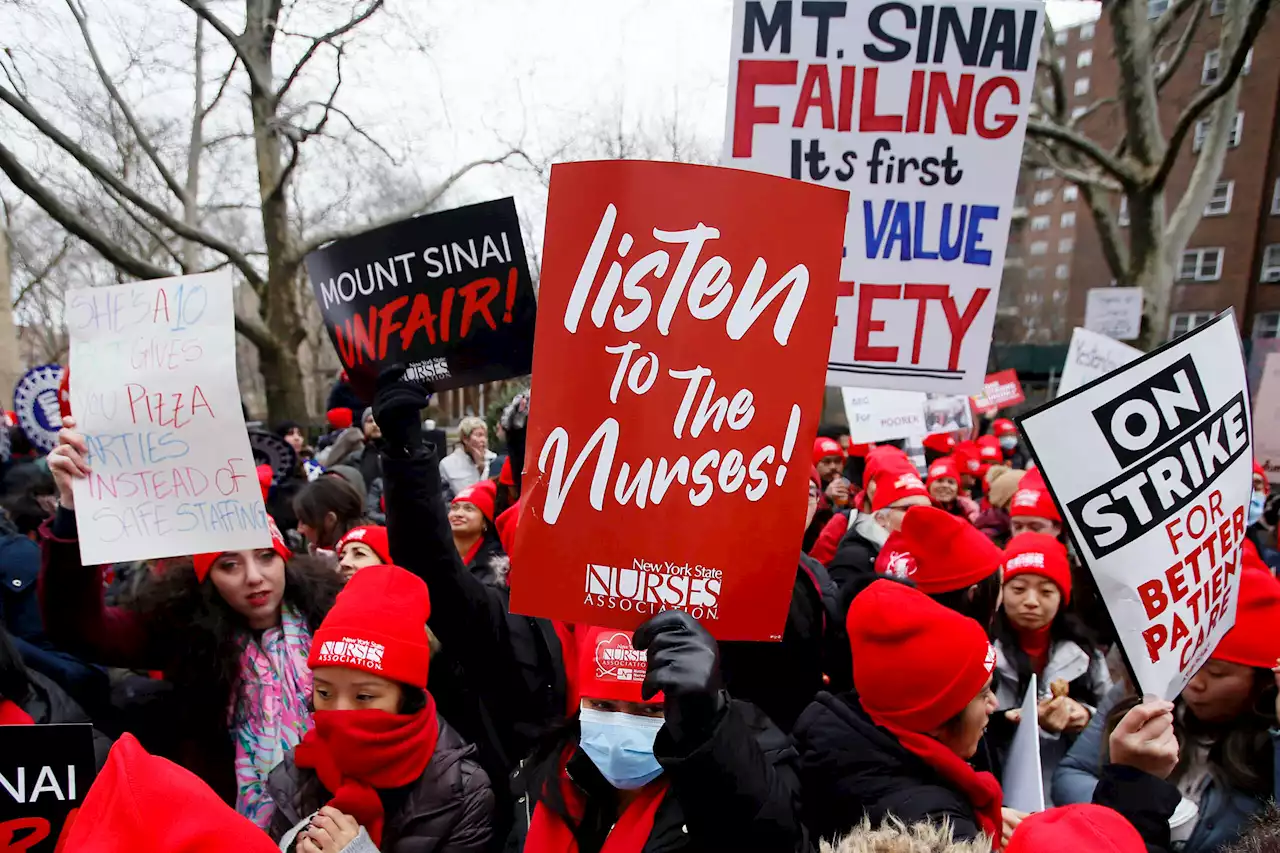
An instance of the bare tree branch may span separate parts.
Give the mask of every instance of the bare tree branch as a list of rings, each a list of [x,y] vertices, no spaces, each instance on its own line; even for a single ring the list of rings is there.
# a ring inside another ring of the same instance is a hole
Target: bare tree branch
[[[1117,98],[1108,96],[1097,100],[1083,109],[1080,113],[1070,119],[1072,127],[1078,126],[1100,109],[1107,106],[1117,105]]]
[[[1204,0],[1197,0],[1194,12],[1175,46],[1173,54],[1169,59],[1164,61],[1164,70],[1157,73],[1155,81],[1156,89],[1158,93],[1173,76],[1181,65],[1187,54],[1192,40],[1204,16]]]
[[[227,41],[243,64],[253,86],[264,93],[272,91],[271,80],[263,77],[261,71],[253,61],[253,57],[245,49],[241,37],[209,9],[202,0],[179,0],[212,27]]]
[[[300,75],[322,45],[334,46],[334,40],[340,38],[353,30],[374,14],[383,6],[384,0],[371,0],[370,4],[361,12],[353,15],[347,22],[315,39],[292,69],[276,92],[277,99],[282,99]]]
[[[1089,208],[1099,236],[1101,248],[1110,268],[1117,278],[1124,278],[1131,268],[1131,260],[1128,246],[1110,209],[1110,194],[1100,192],[1088,184],[1080,185],[1082,197]],[[1132,282],[1124,281],[1126,285]]]
[[[226,73],[222,77],[219,87],[212,100],[205,106],[201,110],[199,118],[202,119],[208,116],[216,107],[221,100],[227,88],[230,81],[234,75],[234,72],[240,61],[238,55],[232,62]]]
[[[1111,175],[1123,185],[1127,186],[1136,182],[1137,178],[1123,162],[1113,156],[1092,140],[1075,131],[1050,122],[1029,119],[1026,132],[1033,137],[1053,140],[1067,145],[1086,157],[1104,171]]]
[[[1201,0],[1173,0],[1165,10],[1151,25],[1151,44],[1153,49],[1163,41],[1172,27],[1192,6],[1201,4]]]
[[[60,249],[39,269],[30,273],[30,279],[23,287],[17,296],[12,299],[11,307],[16,309],[20,307],[26,298],[32,291],[42,287],[52,272],[66,257],[71,247],[71,235],[63,239]],[[18,255],[22,254],[15,243],[13,247],[14,254]],[[28,263],[25,258],[23,255],[24,263]]]
[[[1067,164],[1058,155],[1057,151],[1042,140],[1032,139],[1028,141],[1034,153],[1040,155],[1038,160],[1033,159],[1031,165],[1042,165],[1053,170],[1058,175],[1079,186],[1089,185],[1107,192],[1123,192],[1123,186],[1103,175]]]

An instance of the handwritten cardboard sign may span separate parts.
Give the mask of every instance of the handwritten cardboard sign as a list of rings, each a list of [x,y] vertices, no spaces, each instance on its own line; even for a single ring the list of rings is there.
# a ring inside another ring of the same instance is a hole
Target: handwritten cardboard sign
[[[1057,393],[1058,397],[1108,374],[1141,355],[1142,351],[1104,335],[1077,326],[1072,334]]]
[[[968,429],[972,426],[972,415],[968,397],[954,395],[950,396],[884,389],[843,387],[842,391],[851,439],[855,443],[869,443],[930,434]]]
[[[721,639],[778,639],[782,634],[802,531],[829,324],[834,304],[846,193],[738,170],[668,163],[615,161],[559,164],[552,168],[534,365],[536,391],[531,404],[522,514],[515,549],[511,607],[518,612],[629,630],[664,609],[686,609]]]
[[[828,363],[827,384],[967,394],[979,391],[985,374],[1028,114],[1034,90],[1044,5],[1033,0],[934,3],[916,0],[857,3],[805,3],[782,0],[735,0],[724,163],[849,190],[852,200],[845,231],[840,295]]]
[[[231,277],[228,271],[70,291],[66,298],[66,319],[71,342],[71,410],[88,443],[91,474],[74,483],[81,558],[85,565],[270,546],[268,521],[246,432],[236,372]]]
[[[396,362],[407,367],[406,377],[439,391],[524,375],[530,373],[536,304],[514,201],[507,198],[408,219],[335,243],[307,255],[306,266],[330,336],[353,387],[371,398],[379,368]]]
[[[33,853],[52,853],[94,779],[95,769],[92,729],[89,725],[52,724],[0,726],[0,849]]]
[[[1124,366],[1095,383],[1060,397],[1019,421],[1021,428],[1070,530],[1077,549],[1094,576],[1142,693],[1174,699],[1182,690],[1234,622],[1239,583],[1240,550],[1252,488],[1251,426],[1244,363],[1232,310],[1183,337]]]
[[[1025,395],[1015,370],[1007,369],[986,376],[982,390],[979,394],[973,396],[973,408],[981,414],[990,414],[1002,408],[1013,406],[1025,401]]]
[[[1140,287],[1101,287],[1088,289],[1086,298],[1085,328],[1119,341],[1134,340],[1140,336],[1143,302],[1143,293]]]

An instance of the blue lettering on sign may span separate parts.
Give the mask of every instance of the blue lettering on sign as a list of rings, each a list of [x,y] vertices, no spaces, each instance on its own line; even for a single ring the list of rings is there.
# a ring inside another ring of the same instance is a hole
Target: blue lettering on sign
[[[965,264],[991,266],[993,252],[981,244],[985,238],[981,228],[983,221],[999,219],[999,206],[941,203],[936,225],[929,222],[927,203],[923,201],[910,202],[891,200],[885,201],[877,217],[873,201],[863,201],[866,257],[870,259],[927,260],[954,261],[960,259]]]

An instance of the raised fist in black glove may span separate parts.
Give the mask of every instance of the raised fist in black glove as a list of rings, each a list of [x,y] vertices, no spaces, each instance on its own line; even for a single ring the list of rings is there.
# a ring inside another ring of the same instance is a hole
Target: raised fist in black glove
[[[530,391],[524,391],[513,398],[503,411],[499,423],[506,433],[524,430],[527,426],[530,397]]]
[[[392,450],[411,450],[423,445],[422,431],[421,410],[430,403],[430,394],[420,385],[403,379],[405,369],[403,365],[395,364],[382,369],[377,379],[375,398],[373,403],[374,417],[388,448]]]
[[[715,728],[729,701],[721,683],[718,643],[688,612],[670,610],[653,617],[636,629],[633,638],[634,648],[647,652],[647,672],[642,689],[643,698],[648,699],[663,692],[666,724],[676,742],[705,738]]]

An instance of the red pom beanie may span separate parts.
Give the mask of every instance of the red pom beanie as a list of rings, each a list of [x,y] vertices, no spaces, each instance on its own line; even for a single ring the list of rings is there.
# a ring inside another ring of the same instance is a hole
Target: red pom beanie
[[[981,472],[980,450],[976,442],[966,440],[956,444],[953,450],[953,456],[956,458],[962,473],[977,477]]]
[[[867,456],[863,474],[863,488],[866,489],[881,470],[887,469],[916,472],[915,467],[908,456],[900,449],[891,445],[881,445],[872,450]]]
[[[193,565],[198,581],[203,582],[207,577],[215,561],[223,554],[229,553],[226,551],[197,554],[192,556]],[[267,518],[271,539],[271,548],[286,562],[292,558],[293,554],[286,544],[282,534],[274,519],[268,514]]]
[[[1126,819],[1112,809],[1092,804],[1077,804],[1051,809],[1028,816],[1017,826],[1004,853],[1082,853],[1146,853],[1147,848],[1140,834]]]
[[[327,411],[326,415],[327,421],[331,428],[335,430],[351,428],[353,421],[353,411],[349,408],[335,408]]]
[[[836,440],[829,438],[819,437],[815,439],[813,450],[813,464],[816,465],[826,458],[834,456],[838,456],[843,459],[846,455],[844,450]]]
[[[936,460],[928,469],[926,485],[931,486],[937,479],[949,478],[955,480],[959,485],[960,477],[960,470],[959,465],[953,457],[946,456]]]
[[[928,493],[914,468],[903,470],[897,467],[889,467],[880,469],[873,481],[876,487],[872,500],[872,512],[887,508],[898,501],[912,497],[921,497],[928,498]]]
[[[662,704],[664,696],[660,693],[648,700],[642,699],[641,690],[647,670],[647,657],[645,653],[634,648],[632,642],[632,631],[577,625],[574,630],[577,646],[578,668],[578,688],[581,697],[593,699],[639,703],[653,705]]]
[[[987,578],[998,570],[1004,553],[967,520],[931,506],[914,506],[905,513],[901,529],[904,544],[914,557],[917,571],[910,578],[922,592],[928,595],[937,595],[966,588]]]
[[[853,681],[863,707],[875,723],[926,734],[961,712],[981,691],[993,672],[996,654],[979,623],[942,606],[918,590],[884,579],[875,581],[855,598],[846,617],[853,662]]]
[[[1009,510],[1011,517],[1040,517],[1061,524],[1062,519],[1045,484],[1039,468],[1028,471],[1023,477],[1010,502]]]
[[[952,433],[936,433],[925,436],[921,444],[925,448],[941,454],[949,454],[956,448],[956,442]]]
[[[60,849],[82,853],[135,853],[139,851],[161,851],[165,853],[220,853],[231,850],[247,853],[278,853],[278,846],[255,824],[232,809],[193,773],[167,760],[148,754],[131,734],[125,732],[111,748],[107,761],[89,788]]]
[[[1052,581],[1059,587],[1064,605],[1070,602],[1072,581],[1066,547],[1055,538],[1046,534],[1028,532],[1012,538],[1004,552],[1003,579],[1006,584],[1019,575],[1039,575]]]
[[[362,543],[371,549],[379,559],[388,564],[392,562],[390,555],[387,527],[383,526],[371,525],[353,528],[340,538],[336,544],[334,550],[340,557],[345,546],[350,543],[355,542]]]
[[[269,491],[273,481],[273,472],[271,466],[266,464],[256,466],[256,474],[264,502],[268,500]]]
[[[1235,625],[1225,634],[1210,658],[1250,667],[1270,669],[1280,660],[1280,631],[1276,630],[1280,622],[1280,582],[1267,571],[1256,569],[1243,569],[1241,575]]]
[[[1253,473],[1261,477],[1263,481],[1263,491],[1264,495],[1269,494],[1270,488],[1269,478],[1265,468],[1262,464],[1255,460],[1253,463]]]
[[[425,626],[431,612],[427,585],[421,578],[395,565],[369,566],[356,573],[338,595],[334,604],[313,637],[308,665],[312,669],[334,666],[369,672],[393,681],[425,689],[429,672],[430,652]]]
[[[454,498],[452,503],[468,502],[477,507],[489,522],[493,524],[496,499],[497,484],[491,480],[483,480],[465,489]]]
[[[1001,418],[994,421],[992,425],[992,434],[998,438],[1011,435],[1017,436],[1017,429],[1013,422],[1009,419]]]

